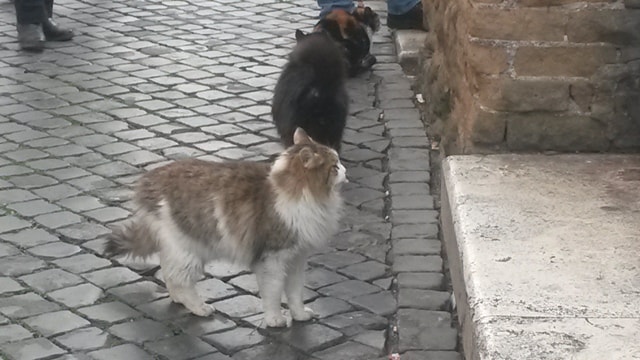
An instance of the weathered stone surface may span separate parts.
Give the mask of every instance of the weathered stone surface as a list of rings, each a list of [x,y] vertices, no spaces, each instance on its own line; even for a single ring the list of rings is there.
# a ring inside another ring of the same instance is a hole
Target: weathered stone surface
[[[400,309],[398,312],[398,325],[400,342],[399,345],[401,353],[408,350],[424,349],[431,350],[455,350],[457,343],[457,331],[451,325],[451,318],[449,312],[406,309]]]

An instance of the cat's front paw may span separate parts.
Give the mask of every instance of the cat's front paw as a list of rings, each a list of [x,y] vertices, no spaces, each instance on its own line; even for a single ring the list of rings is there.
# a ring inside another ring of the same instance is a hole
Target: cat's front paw
[[[285,317],[281,314],[277,314],[273,315],[265,315],[265,322],[267,327],[280,328],[285,327],[287,326],[287,322]]]
[[[215,309],[212,305],[204,303],[203,304],[196,306],[188,307],[189,310],[195,315],[202,317],[207,317],[214,313]]]
[[[305,307],[300,311],[293,311],[292,309],[291,313],[293,320],[298,321],[307,321],[312,319],[315,315],[315,313],[310,308],[306,307]]]

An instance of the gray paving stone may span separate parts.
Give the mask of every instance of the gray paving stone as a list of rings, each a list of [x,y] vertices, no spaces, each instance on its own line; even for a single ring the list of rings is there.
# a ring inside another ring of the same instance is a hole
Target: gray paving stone
[[[39,245],[28,249],[28,252],[35,256],[39,257],[48,258],[58,258],[67,257],[75,254],[81,251],[81,248],[75,245],[68,244],[60,241]]]
[[[314,256],[309,260],[312,263],[322,265],[327,267],[331,269],[335,269],[346,266],[358,263],[363,261],[367,258],[361,255],[349,252],[343,251],[341,252],[336,252]]]
[[[0,190],[0,203],[8,204],[12,203],[28,201],[37,198],[33,193],[25,190],[19,189],[11,189],[7,190]]]
[[[65,332],[89,325],[90,323],[82,318],[68,311],[64,310],[65,311],[52,312],[39,315],[25,319],[24,322],[26,324],[31,328],[46,336],[56,335]]]
[[[30,273],[46,266],[45,262],[37,258],[27,255],[17,255],[13,256],[5,257],[0,262],[0,275],[10,276],[13,277],[21,275]]]
[[[451,327],[451,316],[449,312],[409,309],[402,309],[398,310],[399,348],[400,352],[411,350],[455,350],[457,343],[457,333],[456,329]]]
[[[203,339],[214,346],[225,354],[231,354],[243,349],[260,343],[264,341],[264,337],[255,329],[243,327],[238,327],[231,330],[219,333],[204,336]]]
[[[107,293],[114,295],[124,302],[132,306],[136,306],[142,304],[164,297],[168,296],[167,290],[154,283],[149,281],[141,281],[135,283],[112,288]]]
[[[439,240],[417,239],[401,239],[393,242],[393,250],[395,255],[440,255],[442,251],[442,245]]]
[[[95,239],[97,237],[101,236],[110,232],[110,230],[103,226],[99,224],[84,222],[71,225],[63,228],[57,229],[57,232],[63,236],[72,240],[77,240],[79,241]],[[102,251],[101,248],[97,253]],[[82,245],[86,247],[86,243]]]
[[[14,246],[8,244],[4,244],[0,243],[0,257],[4,257],[14,255],[20,254],[20,250]]]
[[[125,344],[117,346],[108,349],[104,349],[91,352],[89,355],[92,359],[99,360],[128,359],[126,360],[153,360],[152,356],[140,348],[132,344]]]
[[[369,360],[381,356],[380,352],[376,349],[359,343],[349,341],[330,348],[313,354],[323,360],[343,359],[358,360]]]
[[[82,254],[70,257],[53,261],[57,266],[72,273],[79,274],[85,272],[102,268],[106,267],[111,265],[111,262],[105,259],[96,256],[91,254]]]
[[[326,296],[331,296],[342,299],[350,299],[358,296],[363,295],[379,292],[383,290],[378,287],[359,280],[349,280],[338,283],[322,288],[318,289],[318,292]]]
[[[4,294],[12,292],[16,292],[21,290],[24,289],[21,285],[12,279],[8,277],[0,277],[0,294]]]
[[[37,199],[39,200],[34,200],[20,203],[16,203],[8,205],[7,207],[14,210],[18,213],[23,216],[30,217],[42,214],[53,212],[60,210],[60,207],[49,203],[43,200]]]
[[[137,317],[141,314],[129,306],[128,306],[120,302],[109,302],[78,309],[78,312],[81,313],[90,319],[107,322],[117,322],[126,319]]]
[[[47,292],[58,289],[81,283],[83,280],[78,276],[59,269],[49,269],[20,277],[19,279],[31,287],[42,292]]]
[[[0,232],[8,232],[29,227],[32,225],[28,222],[13,216],[0,216]]]
[[[257,314],[262,312],[262,303],[260,299],[254,296],[248,295],[241,295],[214,303],[215,309],[233,318],[239,318]]]
[[[450,294],[449,292],[419,289],[401,288],[398,294],[398,305],[402,308],[410,308],[430,310],[446,310],[447,305],[450,298]]]
[[[103,296],[103,291],[91,284],[86,283],[75,286],[69,287],[51,292],[47,294],[48,297],[71,308],[93,304]]]
[[[441,256],[426,255],[428,256],[405,255],[395,256],[392,268],[394,272],[441,272],[443,264]]]
[[[340,272],[352,278],[365,281],[369,281],[383,277],[387,274],[388,268],[385,264],[380,263],[376,261],[367,261],[364,262],[345,267],[340,269]]]
[[[410,272],[406,272],[397,274],[398,288],[412,288],[434,290],[441,290],[444,285],[444,275],[439,273]]]
[[[132,165],[137,166],[145,165],[147,164],[165,160],[165,158],[147,150],[136,150],[138,151],[133,151],[125,154],[118,157],[118,159]]]
[[[16,324],[10,324],[8,325],[0,326],[0,344],[31,338],[33,337],[33,334],[29,331],[21,326]]]
[[[27,229],[16,233],[0,235],[3,240],[8,241],[22,248],[26,248],[56,241],[60,241],[58,238],[45,231],[41,229]]]
[[[153,341],[173,336],[173,332],[166,326],[159,322],[147,319],[140,319],[111,326],[108,330],[108,332],[124,340],[135,343],[141,344],[148,341]]]
[[[102,204],[98,198],[91,196],[82,195],[79,196],[63,199],[56,203],[72,211],[76,212],[80,212],[97,209],[106,206]]]
[[[394,296],[389,290],[381,292],[359,296],[349,300],[353,304],[357,306],[368,310],[376,314],[383,315],[390,315],[394,313],[397,309],[397,304]]]
[[[14,359],[39,359],[51,357],[51,356],[65,354],[65,351],[45,338],[38,338],[34,339],[31,339],[0,345],[0,350],[9,356]]]
[[[402,354],[402,360],[463,360],[463,358],[458,352],[452,351],[408,351]]]
[[[332,271],[327,270],[322,268],[313,268],[305,273],[305,282],[306,286],[312,289],[317,289],[321,287],[327,286],[341,281],[347,280],[347,278],[343,276]]]
[[[145,346],[153,352],[164,356],[170,359],[180,360],[189,359],[217,351],[216,349],[198,338],[187,335],[180,335],[148,344]]]
[[[438,239],[438,225],[432,223],[428,224],[422,223],[417,224],[406,224],[393,226],[392,235],[394,239],[415,238],[425,238]]]
[[[279,338],[293,347],[297,348],[307,353],[316,351],[327,348],[340,342],[343,338],[343,334],[328,327],[320,324],[294,323],[292,327],[288,328],[283,332],[277,335]]]
[[[12,318],[22,318],[39,314],[50,311],[54,311],[59,309],[59,305],[48,301],[33,293],[27,293],[25,294],[16,295],[8,297],[0,298],[0,312],[6,316]]]
[[[439,213],[435,210],[392,210],[391,218],[394,225],[401,224],[431,223],[434,224],[438,223],[438,219]]]
[[[383,352],[385,344],[386,336],[385,331],[382,330],[378,331],[366,331],[359,334],[352,339],[357,342],[371,347],[377,349],[381,353]]]
[[[106,346],[111,341],[110,337],[106,331],[93,327],[88,328],[79,329],[55,338],[54,340],[73,351],[83,351],[97,349]]]
[[[101,223],[106,223],[114,221],[128,218],[130,214],[129,211],[123,209],[118,207],[104,207],[84,212],[84,216],[85,215]]]
[[[299,352],[288,345],[277,342],[273,342],[267,344],[255,346],[241,351],[233,355],[233,360],[244,360],[267,359],[290,360],[317,359],[317,358],[304,355]]]
[[[217,316],[210,318],[205,318],[192,315],[178,319],[175,323],[178,326],[186,333],[195,336],[199,336],[223,331],[232,329],[236,327],[236,325],[233,321]]]
[[[37,189],[32,191],[40,196],[50,201],[54,201],[73,196],[79,194],[80,192],[79,190],[71,186],[64,184],[60,184]]]
[[[150,317],[154,319],[163,321],[176,319],[182,317],[188,316],[191,313],[181,304],[175,303],[170,298],[166,297],[158,300],[143,304],[137,307],[137,309],[143,312]]]
[[[306,305],[313,310],[315,315],[319,318],[324,318],[340,313],[342,313],[353,310],[352,306],[343,300],[331,297],[321,297]]]
[[[100,287],[104,288],[104,289],[112,287],[119,284],[131,282],[140,279],[140,276],[134,272],[124,267],[115,267],[95,271],[83,274],[82,276],[89,281]]]

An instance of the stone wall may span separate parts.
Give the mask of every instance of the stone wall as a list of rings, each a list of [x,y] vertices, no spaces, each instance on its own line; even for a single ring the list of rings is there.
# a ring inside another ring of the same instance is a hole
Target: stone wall
[[[425,59],[422,86],[432,130],[440,137],[447,154],[480,152],[553,150],[558,151],[627,151],[640,149],[640,0],[595,1],[553,0],[422,0],[431,30],[426,48],[433,52],[431,59]]]

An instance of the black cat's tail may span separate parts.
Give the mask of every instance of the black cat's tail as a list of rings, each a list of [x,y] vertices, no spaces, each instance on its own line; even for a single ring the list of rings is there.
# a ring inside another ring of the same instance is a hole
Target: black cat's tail
[[[111,234],[107,236],[104,252],[108,257],[121,256],[125,256],[129,255],[135,257],[145,258],[157,252],[159,248],[154,231],[150,227],[148,222],[143,218],[135,216],[132,220],[125,224],[113,228]]]

